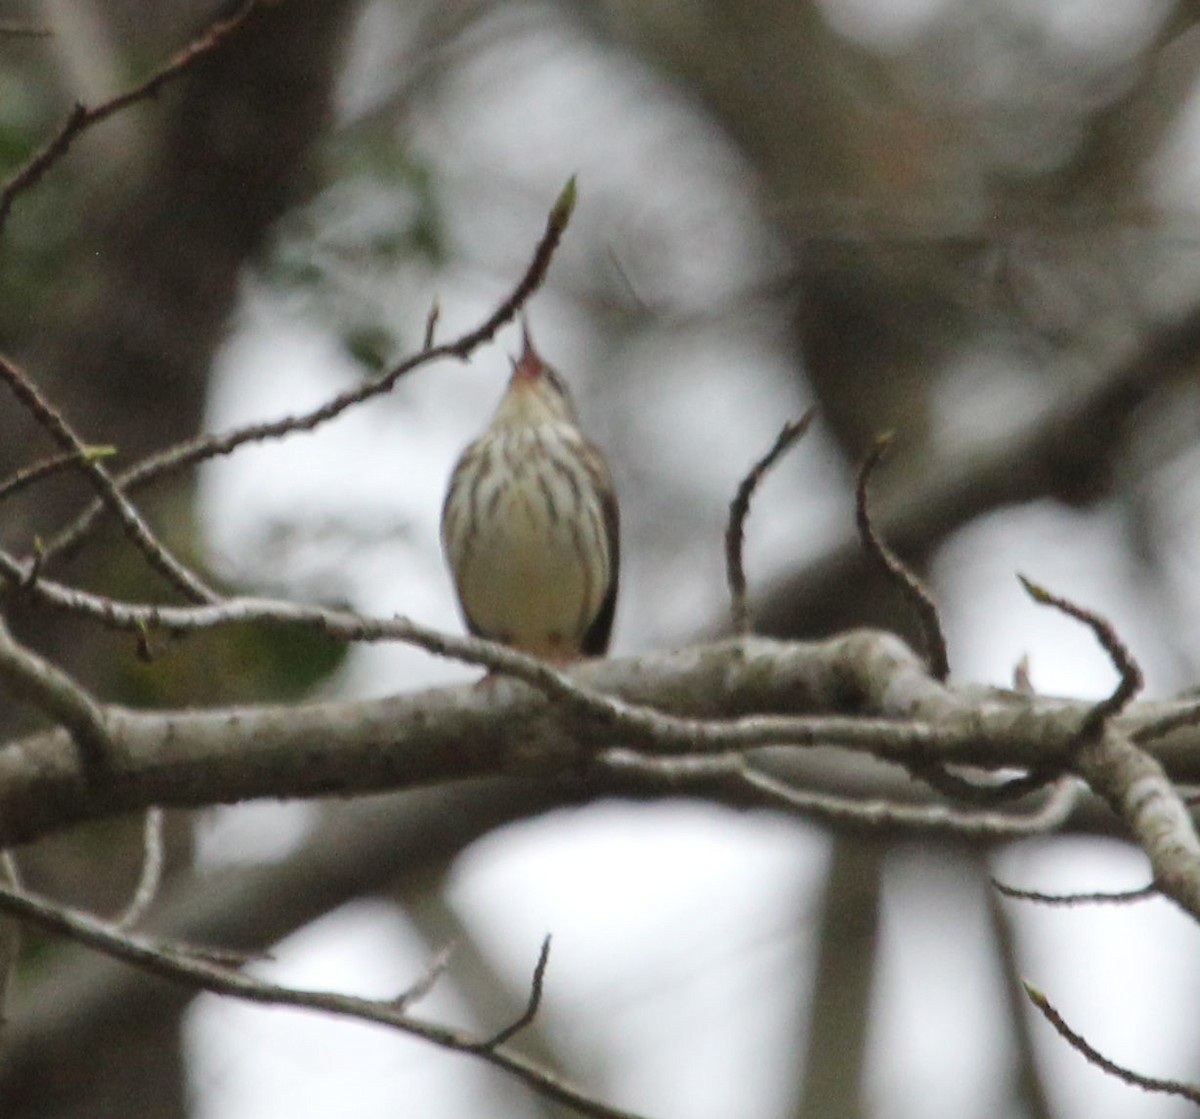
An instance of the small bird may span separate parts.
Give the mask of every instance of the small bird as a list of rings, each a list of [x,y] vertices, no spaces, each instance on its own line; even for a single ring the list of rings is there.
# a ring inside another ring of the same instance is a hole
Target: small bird
[[[442,513],[441,536],[468,631],[558,664],[607,652],[614,618],[619,572],[619,513],[609,468],[599,450],[583,436],[568,388],[557,372],[540,358],[524,326],[522,355],[514,362],[510,383],[488,427],[463,453],[452,474]]]

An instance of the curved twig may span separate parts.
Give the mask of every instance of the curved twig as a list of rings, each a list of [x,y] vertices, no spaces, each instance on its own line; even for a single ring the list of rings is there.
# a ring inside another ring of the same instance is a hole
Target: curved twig
[[[856,488],[856,524],[865,550],[897,585],[906,601],[913,607],[917,615],[931,672],[936,680],[945,681],[950,675],[948,648],[937,607],[931,594],[916,574],[892,551],[875,530],[868,507],[868,481],[890,444],[890,436],[880,436],[866,457],[859,471]]]
[[[1091,1063],[1123,1082],[1147,1091],[1157,1092],[1180,1096],[1200,1105],[1200,1086],[1176,1080],[1153,1078],[1136,1073],[1104,1056],[1068,1025],[1042,992],[1026,981],[1023,985],[1030,1000],[1059,1034]]]
[[[1110,718],[1119,714],[1143,687],[1144,678],[1140,667],[1109,621],[1099,614],[1052,593],[1019,573],[1017,578],[1030,597],[1039,604],[1054,608],[1088,626],[1109,656],[1120,677],[1118,685],[1111,695],[1097,704],[1079,731],[1081,739],[1094,738]]]
[[[476,1049],[481,1052],[495,1049],[506,1042],[533,1022],[540,1007],[543,995],[545,974],[549,959],[552,936],[548,933],[543,940],[532,976],[529,995],[526,1006],[520,1015],[511,1023],[486,1040],[478,1043]]]
[[[1159,895],[1161,891],[1155,883],[1125,891],[1105,891],[1055,894],[1024,890],[1007,885],[994,877],[990,877],[991,885],[1003,896],[1016,900],[1028,901],[1049,906],[1072,907],[1095,904],[1127,904],[1149,899]]]
[[[753,496],[764,477],[788,449],[803,437],[816,413],[815,408],[805,413],[799,420],[787,421],[769,451],[757,461],[741,482],[731,503],[725,537],[726,569],[728,587],[730,592],[732,625],[735,633],[745,634],[751,631],[751,621],[747,604],[747,586],[743,561],[744,528]]]
[[[111,760],[112,744],[103,708],[77,683],[60,668],[16,641],[4,620],[0,617],[0,679],[13,693],[27,701],[67,731],[77,747],[85,777],[93,781],[106,772]]]

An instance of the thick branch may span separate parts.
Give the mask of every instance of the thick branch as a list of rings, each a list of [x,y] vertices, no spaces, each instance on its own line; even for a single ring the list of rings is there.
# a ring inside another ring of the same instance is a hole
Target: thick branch
[[[987,767],[1073,768],[1077,730],[1093,705],[975,687],[948,687],[931,680],[917,656],[892,635],[861,630],[815,645],[745,639],[641,658],[587,663],[558,678],[579,689],[579,703],[565,703],[516,682],[436,689],[378,700],[216,710],[144,713],[113,707],[104,710],[112,747],[110,774],[88,787],[77,753],[65,732],[46,732],[0,749],[0,845],[21,842],[84,820],[157,805],[193,807],[260,797],[303,797],[409,788],[488,775],[525,775],[546,778],[577,770],[600,751],[623,746],[658,755],[716,754],[774,746],[841,745],[903,764],[922,758]],[[1164,705],[1137,705],[1119,723],[1127,731],[1164,715]]]

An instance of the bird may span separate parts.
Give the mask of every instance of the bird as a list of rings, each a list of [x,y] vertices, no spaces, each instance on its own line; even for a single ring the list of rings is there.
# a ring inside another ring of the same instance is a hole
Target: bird
[[[541,358],[524,323],[520,358],[513,360],[509,385],[485,431],[464,450],[452,472],[442,511],[441,538],[468,632],[558,664],[606,654],[613,626],[619,581],[619,509],[610,469],[601,451],[584,436],[569,389],[559,373]]]

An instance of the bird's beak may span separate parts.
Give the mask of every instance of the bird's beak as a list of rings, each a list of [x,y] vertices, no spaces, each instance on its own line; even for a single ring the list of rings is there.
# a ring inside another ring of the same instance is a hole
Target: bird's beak
[[[540,375],[544,366],[540,357],[534,348],[530,335],[527,322],[523,318],[522,323],[522,351],[519,359],[511,359],[513,371],[512,378],[514,382],[536,380]]]

